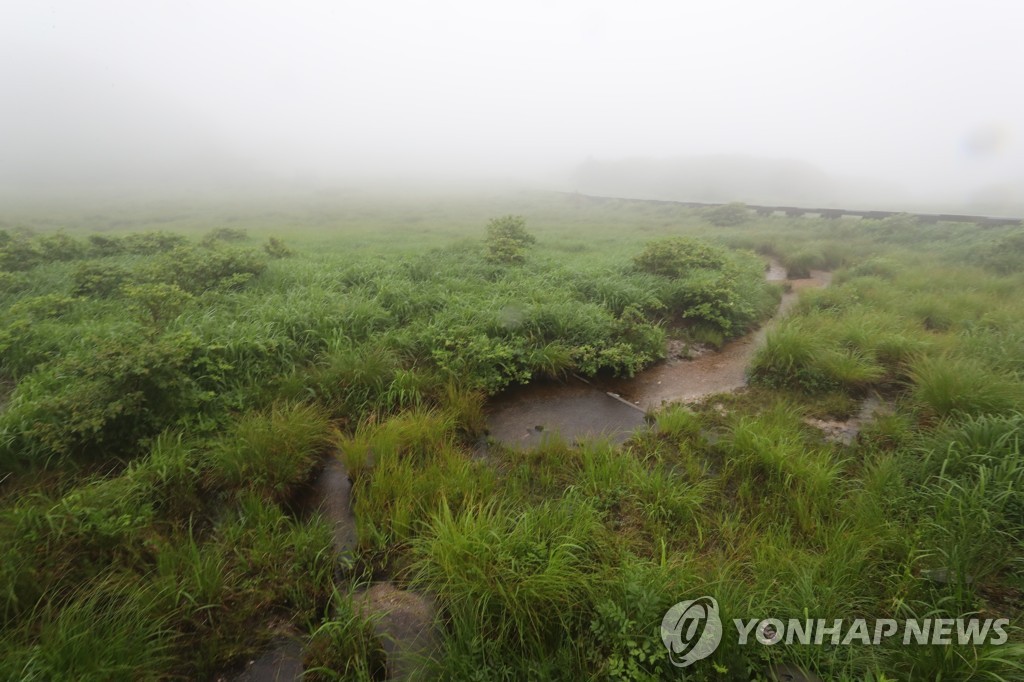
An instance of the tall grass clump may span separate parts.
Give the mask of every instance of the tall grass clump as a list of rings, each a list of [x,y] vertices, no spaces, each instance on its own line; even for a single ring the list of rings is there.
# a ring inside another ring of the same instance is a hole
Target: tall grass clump
[[[832,388],[833,384],[816,365],[816,361],[826,347],[823,339],[817,336],[814,329],[796,319],[783,321],[769,331],[764,343],[755,354],[749,370],[751,383],[777,388],[790,387],[813,392]]]
[[[946,355],[939,357],[924,357],[913,364],[910,373],[913,399],[927,412],[938,417],[945,417],[958,412],[970,415],[979,415],[989,413],[1005,413],[1019,408],[1024,401],[1024,387],[1019,380],[993,371],[975,359]]]
[[[700,416],[696,413],[682,405],[670,405],[656,414],[655,421],[656,427],[659,434],[672,439],[681,440],[693,440],[700,436],[702,425]]]
[[[571,495],[523,509],[509,508],[493,502],[453,514],[444,507],[430,521],[423,535],[414,541],[415,583],[439,595],[450,618],[457,622],[472,622],[481,637],[501,641],[512,651],[524,646],[538,652],[556,649],[579,625],[579,619],[592,601],[600,564],[609,557],[598,513],[580,496]]]
[[[362,470],[373,466],[377,459],[383,456],[393,454],[400,458],[423,464],[439,453],[455,446],[457,418],[451,412],[426,406],[417,406],[382,422],[371,416],[359,424],[353,434],[342,436],[338,441],[338,446],[350,475],[357,478]]]
[[[367,613],[356,605],[357,594],[353,591],[344,593],[336,589],[332,596],[330,614],[312,633],[303,655],[304,670],[303,679],[313,682],[347,681],[356,682],[372,682],[387,679],[386,654],[383,646],[375,631],[374,621],[381,615]]]
[[[417,462],[402,458],[396,451],[382,452],[371,467],[357,478],[353,488],[354,510],[361,547],[380,549],[401,548],[419,532],[432,515],[442,508],[457,511],[485,501],[495,493],[496,485],[494,472],[453,447],[437,452],[428,462]]]
[[[415,535],[420,526],[441,508],[458,510],[486,499],[493,492],[495,484],[494,472],[469,456],[457,446],[459,419],[449,411],[422,407],[409,410],[382,423],[369,420],[360,425],[353,434],[339,438],[339,449],[353,482],[354,509],[361,547],[380,549],[400,547]],[[473,399],[457,391],[450,396],[455,402]]]
[[[807,248],[787,254],[782,260],[783,266],[786,268],[788,279],[801,279],[810,277],[812,269],[823,269],[826,264],[826,259],[824,254],[820,251]]]
[[[213,485],[234,489],[252,490],[266,499],[284,501],[298,485],[305,481],[311,473],[331,434],[331,425],[324,411],[318,407],[302,404],[287,404],[274,407],[268,412],[251,413],[240,418],[224,436],[216,441],[206,455],[207,475]]]
[[[251,656],[271,639],[270,622],[274,615],[288,614],[298,623],[317,622],[329,598],[335,566],[330,528],[324,523],[298,521],[286,515],[278,505],[246,491],[237,498],[237,506],[220,519],[208,534],[194,528],[182,530],[156,543],[156,561],[152,579],[163,597],[162,609],[175,615],[170,624],[176,632],[176,666],[193,678],[206,677],[244,656]]]
[[[808,532],[818,525],[833,507],[842,468],[841,463],[827,449],[811,444],[805,434],[800,412],[796,407],[780,402],[757,416],[739,416],[727,437],[728,453],[733,456],[727,463],[740,500],[756,509],[764,503],[766,495],[779,501],[790,511],[791,517],[803,531]]]
[[[6,679],[33,680],[160,680],[173,662],[175,632],[168,625],[173,614],[163,610],[163,598],[152,589],[129,577],[110,575],[78,587],[63,597],[50,602],[41,602],[32,615],[32,627],[8,632],[4,644],[0,644],[0,675]],[[32,644],[25,647],[25,639]],[[21,638],[21,646],[15,644]]]

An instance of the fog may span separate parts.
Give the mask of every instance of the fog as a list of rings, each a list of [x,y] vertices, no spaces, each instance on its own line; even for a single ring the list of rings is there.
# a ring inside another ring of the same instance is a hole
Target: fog
[[[1018,73],[1024,64],[1024,6],[1014,0],[962,2],[925,0],[654,2],[338,2],[111,2],[69,1],[6,3],[0,22],[0,186],[7,196],[42,192],[324,187],[389,182],[448,184],[498,182],[548,189],[693,200],[901,206],[959,206],[995,213],[1024,211],[1024,94]]]

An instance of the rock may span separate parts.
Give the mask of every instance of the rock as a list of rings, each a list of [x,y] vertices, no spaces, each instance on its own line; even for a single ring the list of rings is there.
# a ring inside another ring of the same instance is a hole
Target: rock
[[[430,655],[438,644],[438,635],[434,626],[436,610],[432,600],[427,596],[414,592],[400,589],[390,583],[378,583],[356,597],[358,604],[368,612],[380,615],[375,624],[376,634],[380,637],[387,656],[388,680],[410,680],[426,657]]]

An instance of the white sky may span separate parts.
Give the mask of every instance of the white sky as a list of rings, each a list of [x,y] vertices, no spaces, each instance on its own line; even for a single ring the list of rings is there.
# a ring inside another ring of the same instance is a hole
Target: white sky
[[[1018,0],[856,0],[715,0],[663,2],[525,1],[499,3],[440,0],[418,2],[98,1],[0,0],[0,93],[0,146],[59,166],[116,148],[155,164],[175,150],[227,153],[261,167],[284,172],[457,172],[538,171],[571,166],[587,158],[735,153],[806,160],[833,172],[895,182],[919,192],[969,191],[991,183],[1024,181],[1024,3]]]

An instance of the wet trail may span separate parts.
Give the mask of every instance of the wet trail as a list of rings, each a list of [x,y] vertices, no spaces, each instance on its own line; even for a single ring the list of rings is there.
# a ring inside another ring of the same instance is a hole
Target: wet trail
[[[631,379],[614,379],[590,382],[575,378],[562,382],[541,382],[515,387],[492,399],[488,407],[488,425],[491,437],[504,444],[519,447],[533,447],[554,432],[569,440],[586,437],[605,436],[616,442],[623,442],[636,427],[643,423],[644,412],[670,402],[694,402],[712,394],[735,390],[746,385],[746,372],[754,353],[764,340],[773,322],[788,313],[803,290],[828,286],[832,273],[814,270],[809,278],[789,281],[790,291],[786,292],[775,315],[757,330],[729,342],[719,352],[709,352],[692,359],[667,360],[652,366]],[[786,271],[773,259],[766,274],[767,281],[780,282],[786,280]]]
[[[439,636],[434,626],[436,610],[431,596],[398,587],[392,583],[384,581],[358,588],[351,596],[358,610],[374,617],[374,630],[386,652],[386,674],[388,680],[404,680],[412,676],[421,660],[429,656],[438,644]],[[343,565],[353,555],[358,543],[357,525],[352,505],[352,485],[345,467],[336,452],[327,456],[321,469],[297,496],[293,511],[300,519],[319,514],[331,528],[333,553]],[[304,673],[303,656],[305,638],[295,631],[274,639],[260,656],[248,662],[240,673],[232,678],[234,682],[290,682],[302,679]],[[339,574],[342,584],[345,579]]]
[[[604,383],[606,388],[645,410],[659,407],[663,404],[673,402],[695,402],[709,395],[736,390],[746,385],[746,373],[754,354],[764,341],[774,322],[787,314],[798,300],[800,291],[827,286],[832,278],[830,273],[815,270],[810,278],[789,281],[792,290],[784,293],[776,314],[757,330],[726,343],[720,351],[705,353],[691,360],[682,359],[665,361],[640,372],[635,378],[611,380]],[[785,281],[785,271],[776,264],[766,273],[769,281]]]
[[[556,433],[567,439],[604,436],[615,442],[622,442],[645,420],[645,411],[669,402],[698,400],[708,395],[744,387],[746,367],[774,321],[789,312],[803,289],[828,286],[830,273],[814,271],[809,279],[790,280],[791,291],[784,294],[776,315],[758,330],[726,344],[719,352],[707,352],[691,360],[681,359],[664,361],[645,370],[632,379],[589,381],[574,376],[564,382],[541,382],[515,387],[492,399],[488,406],[488,424],[491,437],[508,445],[529,448]],[[405,679],[415,670],[417,662],[437,647],[439,634],[434,628],[435,605],[430,596],[402,589],[385,580],[359,590],[352,596],[359,608],[380,615],[374,627],[387,652],[387,679]],[[320,513],[332,528],[334,553],[340,558],[351,555],[358,541],[351,497],[351,484],[344,466],[335,453],[327,457],[323,467],[300,495],[295,512],[301,516]],[[297,636],[277,638],[260,657],[250,662],[234,679],[240,682],[265,682],[302,679],[302,640]],[[786,271],[773,260],[765,276],[770,281],[785,281]]]

